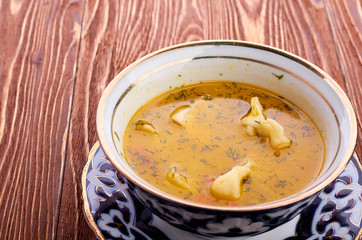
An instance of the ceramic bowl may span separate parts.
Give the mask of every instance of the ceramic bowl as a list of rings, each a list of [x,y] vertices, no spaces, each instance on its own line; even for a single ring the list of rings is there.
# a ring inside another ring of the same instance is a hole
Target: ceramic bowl
[[[202,41],[182,44],[159,50],[140,59],[126,68],[115,77],[105,90],[100,100],[97,111],[97,131],[102,148],[112,163],[128,181],[130,192],[156,215],[171,225],[195,234],[211,238],[245,236],[254,236],[268,231],[292,219],[311,203],[321,190],[338,177],[347,164],[353,152],[356,142],[357,128],[355,115],[350,102],[343,91],[334,80],[316,66],[297,56],[279,49],[254,43],[238,41]],[[153,98],[173,87],[177,87],[186,84],[212,80],[220,80],[240,82],[261,87],[286,98],[305,111],[313,120],[319,129],[325,144],[325,162],[318,178],[306,188],[296,194],[280,200],[258,205],[237,207],[208,205],[184,200],[165,193],[150,185],[137,175],[127,163],[124,157],[123,140],[125,130],[131,118],[139,108]]]

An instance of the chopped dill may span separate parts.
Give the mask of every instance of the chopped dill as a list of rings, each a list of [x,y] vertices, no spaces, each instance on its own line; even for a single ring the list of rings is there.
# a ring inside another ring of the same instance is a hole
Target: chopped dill
[[[175,100],[181,100],[186,101],[188,96],[190,96],[190,94],[185,90],[181,90],[178,95],[178,96],[175,97]]]
[[[285,103],[284,106],[288,111],[292,111],[294,109],[292,107]]]
[[[284,75],[280,74],[282,75],[278,75],[274,73],[271,73],[280,80],[282,79]]]
[[[225,150],[226,155],[234,161],[235,161],[241,158],[241,156],[239,152],[239,151],[234,148],[232,148],[230,147],[226,152]]]
[[[206,94],[205,93],[202,97],[203,100],[207,101],[211,101],[212,99],[212,97],[210,95]]]
[[[120,139],[117,133],[114,131],[114,133],[118,140],[120,141]]]

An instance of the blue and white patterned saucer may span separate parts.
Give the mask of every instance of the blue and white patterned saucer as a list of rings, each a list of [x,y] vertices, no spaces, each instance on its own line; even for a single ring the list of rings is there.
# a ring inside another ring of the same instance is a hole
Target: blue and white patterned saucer
[[[160,220],[156,217],[137,200],[132,198],[128,190],[127,182],[110,162],[97,142],[93,147],[89,155],[87,163],[83,171],[82,178],[82,182],[84,206],[84,212],[90,226],[95,232],[99,239],[133,239],[140,240],[144,239],[153,240],[171,240],[170,235],[175,236],[174,233],[170,234],[159,229],[156,222]],[[310,207],[303,211],[293,224],[296,229],[291,236],[285,239],[291,240],[294,239],[306,239],[310,240],[321,239],[343,239],[347,240],[362,239],[362,167],[360,162],[356,153],[354,153],[346,168],[337,179],[323,190]],[[283,239],[284,237],[273,235],[273,238],[262,238],[265,239]],[[177,239],[191,239],[188,237],[178,236]],[[177,235],[182,233],[176,231]]]

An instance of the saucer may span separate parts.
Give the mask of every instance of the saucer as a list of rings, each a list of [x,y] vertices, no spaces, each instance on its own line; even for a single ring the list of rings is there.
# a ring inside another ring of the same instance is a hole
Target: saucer
[[[128,190],[127,180],[120,174],[107,158],[98,141],[90,151],[87,162],[82,173],[82,195],[84,203],[84,213],[89,224],[99,239],[137,239],[160,240],[191,239],[189,234],[174,228],[155,216],[136,199],[132,198]],[[297,218],[273,231],[272,237],[263,237],[263,239],[283,239],[287,240],[300,239],[343,239],[350,240],[362,238],[362,167],[357,155],[354,153],[347,166],[337,179],[325,188],[308,208],[303,211]],[[196,236],[192,239],[203,239]],[[288,231],[289,236],[285,236]]]

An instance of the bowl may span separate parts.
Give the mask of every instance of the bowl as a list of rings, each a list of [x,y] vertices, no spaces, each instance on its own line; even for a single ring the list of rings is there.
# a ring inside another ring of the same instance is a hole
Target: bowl
[[[342,172],[352,155],[356,143],[357,127],[355,114],[348,98],[336,82],[319,68],[298,56],[276,48],[250,42],[215,40],[185,43],[158,50],[134,62],[118,74],[106,88],[99,102],[96,119],[97,131],[102,149],[113,164],[127,180],[131,193],[156,215],[167,223],[175,227],[197,235],[213,238],[222,237],[255,236],[275,228],[293,219],[305,208],[309,206],[318,194]],[[193,202],[170,195],[152,186],[137,175],[128,164],[124,156],[123,139],[125,130],[131,118],[139,108],[150,100],[173,87],[177,87],[187,84],[211,80],[220,80],[240,82],[266,89],[286,98],[303,110],[314,122],[320,131],[325,144],[325,160],[318,178],[307,187],[298,193],[280,200],[257,205],[233,207],[229,206],[216,206]]]

